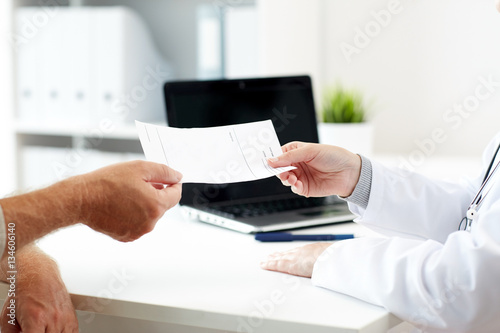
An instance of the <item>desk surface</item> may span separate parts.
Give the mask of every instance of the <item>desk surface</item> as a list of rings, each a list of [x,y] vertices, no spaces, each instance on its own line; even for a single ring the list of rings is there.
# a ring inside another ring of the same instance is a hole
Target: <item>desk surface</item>
[[[300,246],[305,242],[281,243],[261,243],[254,240],[252,235],[241,234],[185,218],[176,206],[164,216],[153,232],[132,243],[119,243],[82,225],[66,228],[48,236],[39,242],[40,247],[58,262],[63,277],[77,309],[101,314],[133,319],[235,332],[385,332],[400,321],[382,309],[347,296],[312,286],[310,280],[259,269],[259,262],[272,252]],[[299,231],[303,233],[328,232],[338,233],[363,231],[362,227],[350,223]],[[0,293],[5,296],[6,286],[1,284]]]

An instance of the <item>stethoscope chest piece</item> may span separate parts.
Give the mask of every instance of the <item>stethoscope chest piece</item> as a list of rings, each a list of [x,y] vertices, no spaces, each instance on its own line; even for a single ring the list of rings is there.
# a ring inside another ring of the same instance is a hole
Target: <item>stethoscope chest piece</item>
[[[467,209],[466,217],[467,215],[467,219],[474,221],[478,217],[478,213],[476,209],[472,208],[468,210]]]

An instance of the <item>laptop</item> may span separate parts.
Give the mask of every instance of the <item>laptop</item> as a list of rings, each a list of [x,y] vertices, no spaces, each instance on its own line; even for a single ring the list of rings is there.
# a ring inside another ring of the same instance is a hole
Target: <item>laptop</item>
[[[164,88],[168,124],[172,127],[184,128],[222,126],[271,119],[282,145],[291,141],[318,142],[317,122],[310,76],[294,76],[290,77],[257,78],[220,80],[166,82]],[[231,184],[183,184],[183,193],[180,204],[184,212],[194,219],[245,233],[252,233],[278,231],[341,222],[352,221],[354,216],[348,209],[346,203],[335,196],[320,198],[306,198],[295,194],[276,177],[254,181]]]

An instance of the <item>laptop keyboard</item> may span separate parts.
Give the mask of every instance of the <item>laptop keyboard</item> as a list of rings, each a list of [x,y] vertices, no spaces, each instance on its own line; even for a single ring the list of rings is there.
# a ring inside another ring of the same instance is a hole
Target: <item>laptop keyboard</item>
[[[291,210],[311,208],[325,205],[325,198],[303,198],[299,197],[297,198],[291,198],[276,200],[272,200],[264,202],[239,204],[237,205],[227,205],[221,206],[212,205],[210,210],[213,210],[221,212],[233,217],[254,217],[259,216]]]

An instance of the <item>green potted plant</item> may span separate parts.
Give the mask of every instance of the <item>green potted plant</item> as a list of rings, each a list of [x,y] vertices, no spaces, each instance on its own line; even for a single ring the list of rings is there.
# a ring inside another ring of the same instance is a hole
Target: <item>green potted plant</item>
[[[350,91],[340,87],[327,92],[325,96],[325,100],[322,111],[322,122],[327,123],[360,123],[365,121],[366,115],[365,108],[363,104],[363,100],[361,95],[359,92],[352,90]]]
[[[324,101],[319,118],[321,121],[318,125],[320,140],[321,143],[339,146],[360,154],[369,155],[372,153],[372,125],[367,119],[367,111],[365,102],[361,92],[354,90],[338,86],[325,92],[324,97]]]

